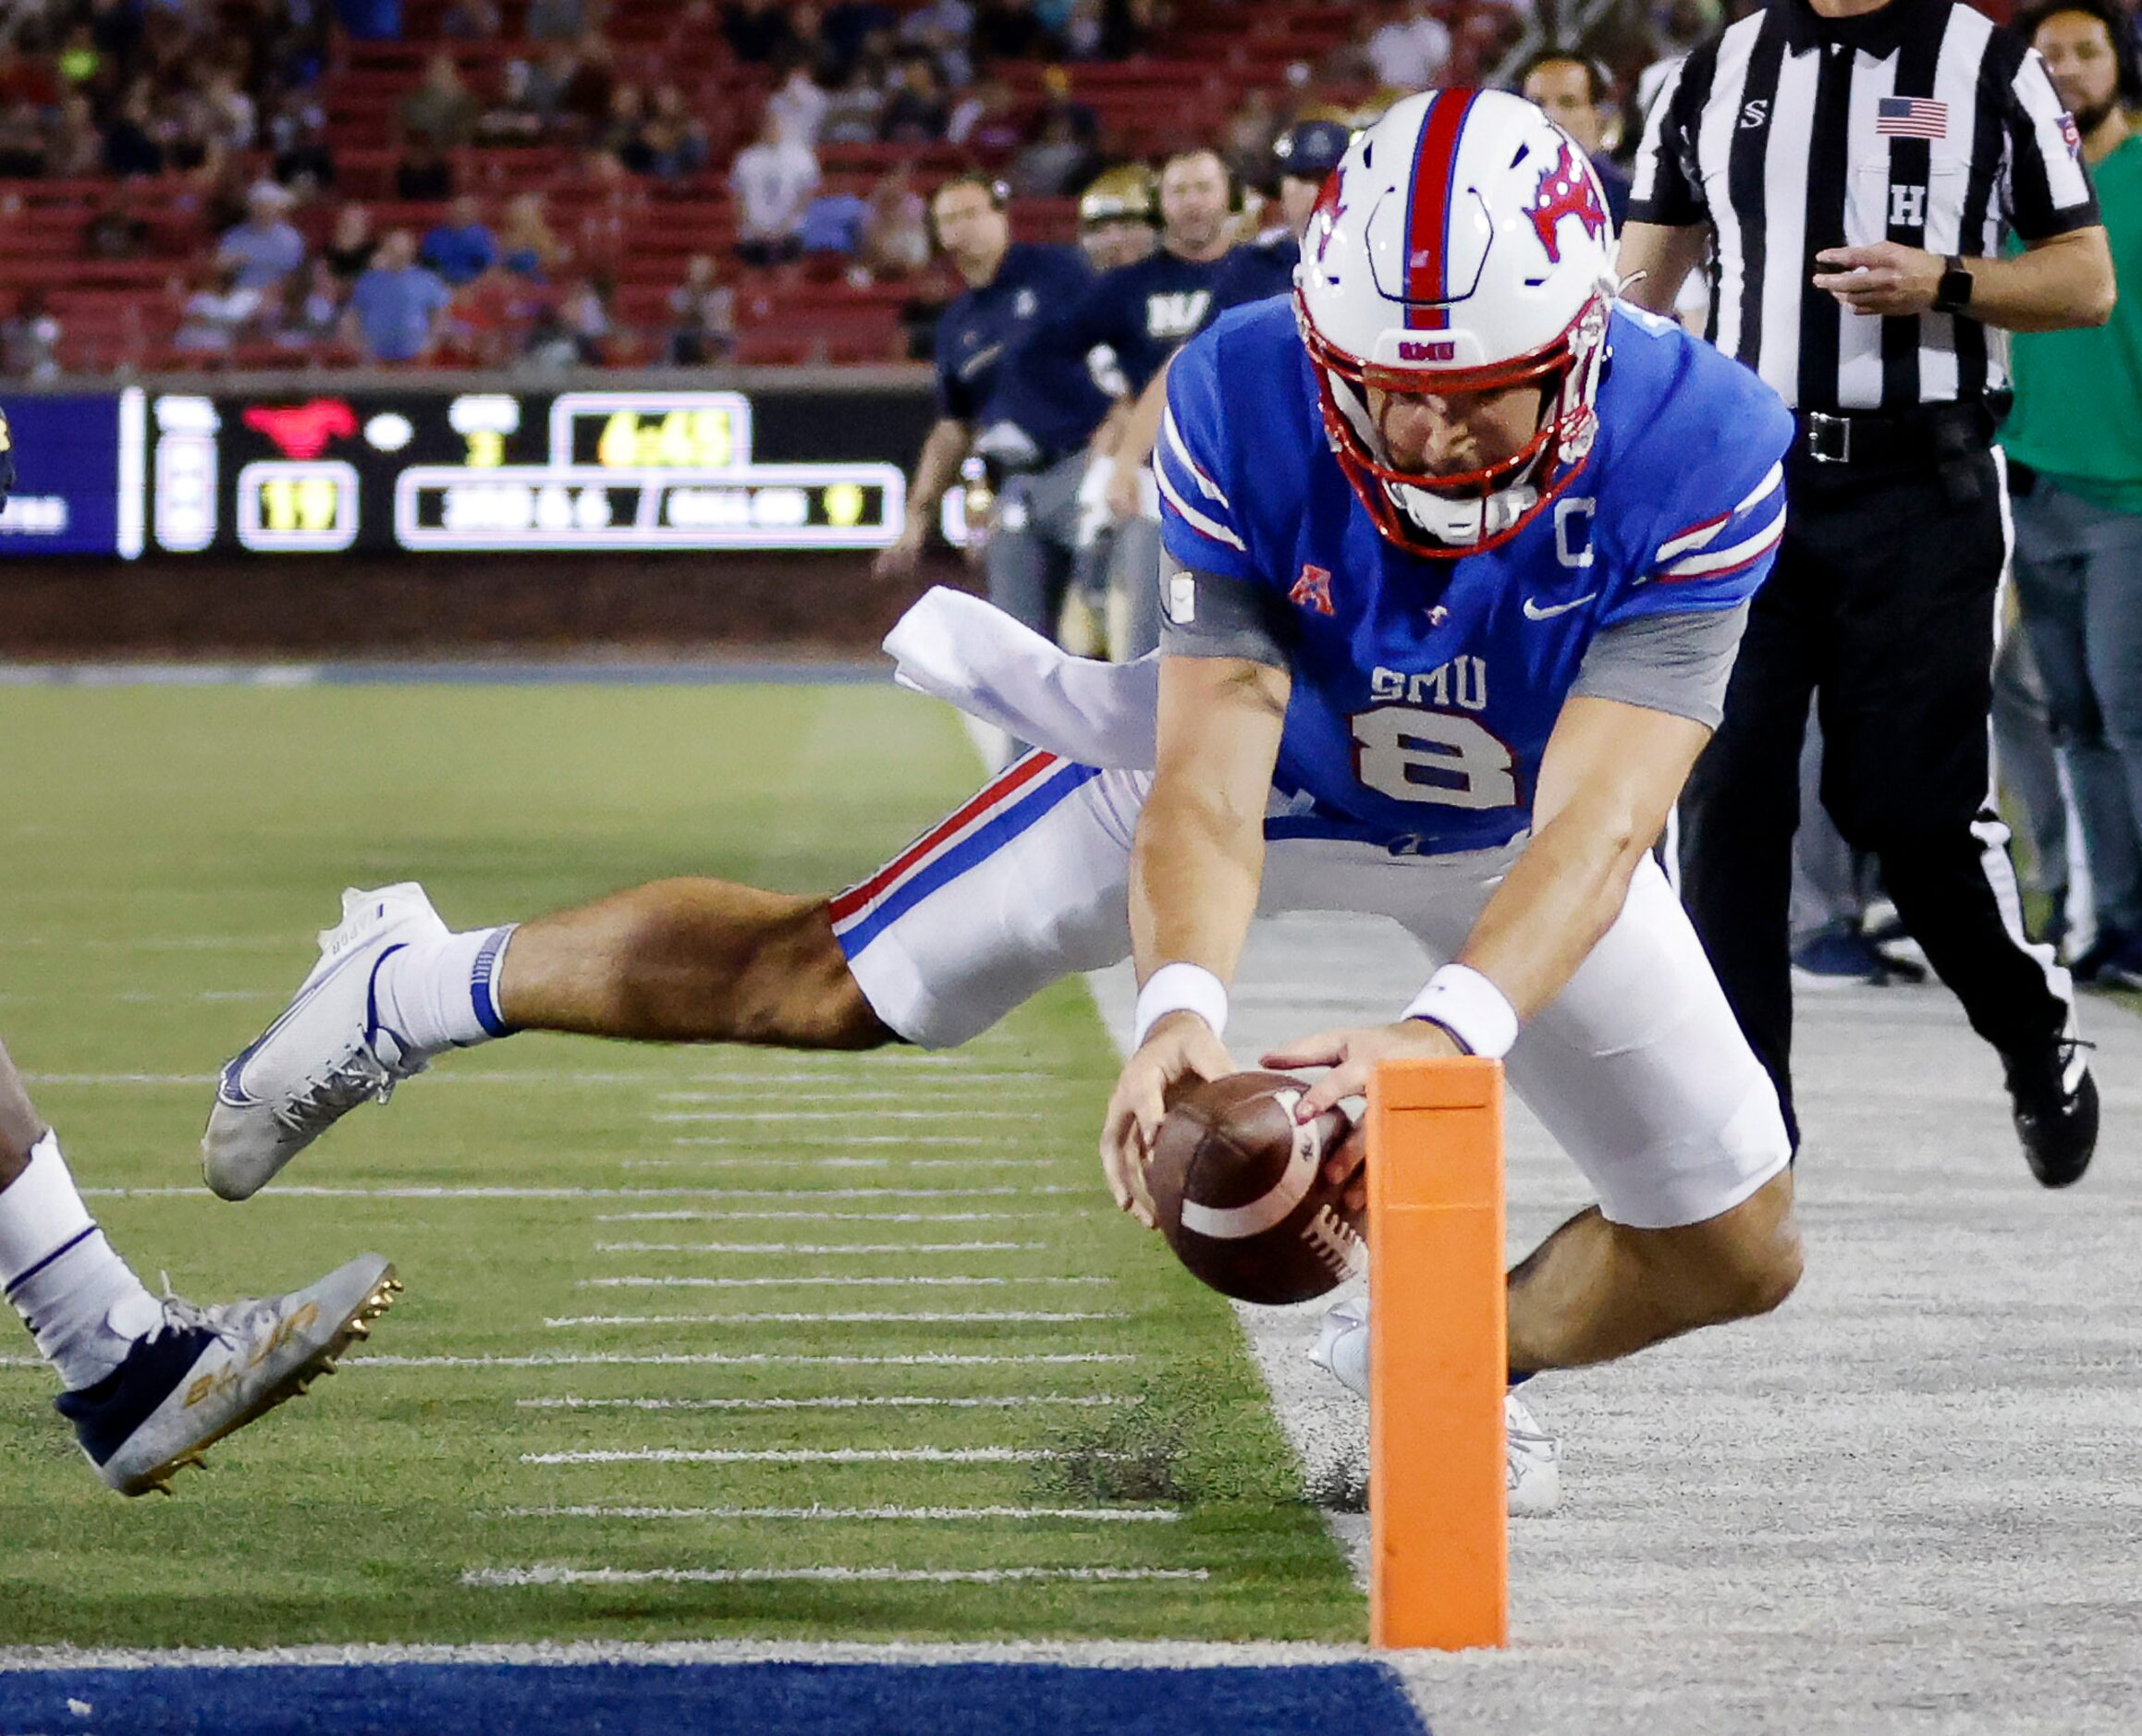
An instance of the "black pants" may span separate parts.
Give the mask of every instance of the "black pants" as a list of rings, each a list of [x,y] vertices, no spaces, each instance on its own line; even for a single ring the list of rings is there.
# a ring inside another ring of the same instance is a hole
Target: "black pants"
[[[2005,547],[1995,460],[1986,452],[1965,452],[1942,465],[1878,471],[1791,460],[1789,525],[1775,570],[1755,598],[1718,733],[1693,772],[1681,807],[1680,860],[1682,895],[1747,1038],[1777,1085],[1797,1145],[1791,1094],[1790,849],[1798,820],[1797,761],[1813,693],[1826,741],[1820,799],[1847,841],[1877,857],[1900,916],[1981,1035],[2003,1053],[2041,1048],[2062,1030],[2069,1009],[2045,956],[2026,947],[2005,829],[1989,806],[1989,727],[1995,598]]]

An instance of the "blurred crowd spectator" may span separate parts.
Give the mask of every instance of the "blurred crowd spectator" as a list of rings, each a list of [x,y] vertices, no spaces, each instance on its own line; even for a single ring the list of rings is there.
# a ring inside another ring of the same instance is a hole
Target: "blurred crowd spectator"
[[[230,357],[263,345],[288,358],[553,367],[638,359],[697,365],[738,353],[740,310],[749,330],[782,304],[753,274],[902,288],[901,322],[924,347],[938,284],[924,199],[952,160],[985,165],[1022,198],[1069,198],[1123,156],[1121,106],[1080,100],[1088,65],[1144,54],[1182,16],[1210,31],[1213,14],[1251,0],[676,0],[668,43],[720,40],[743,71],[709,78],[702,57],[652,48],[638,0],[0,0],[0,230],[12,182],[104,181],[77,243],[83,260],[145,263],[150,323],[192,357]],[[1400,92],[1497,70],[1547,104],[1604,160],[1635,141],[1641,92],[1740,0],[1622,0],[1589,29],[1587,54],[1513,64],[1533,0],[1326,0],[1306,11],[1343,15],[1294,66],[1243,85],[1220,120],[1205,78],[1202,127],[1242,185],[1267,180],[1274,140],[1305,114],[1363,118]],[[678,246],[655,276],[630,257],[637,228],[679,182],[697,199],[726,186],[734,220],[677,276]],[[0,276],[0,352],[10,375],[52,369],[71,312],[68,286],[11,291]],[[409,43],[391,62],[376,50],[364,132],[355,139],[334,69],[364,44]],[[1168,116],[1137,120],[1148,151]]]

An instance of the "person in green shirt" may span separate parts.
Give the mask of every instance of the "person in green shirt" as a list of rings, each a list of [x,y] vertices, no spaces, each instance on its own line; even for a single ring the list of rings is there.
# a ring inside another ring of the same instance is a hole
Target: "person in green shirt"
[[[2016,403],[2002,434],[2014,503],[2013,572],[2024,625],[2044,681],[2053,731],[2068,762],[2098,905],[2099,936],[2071,966],[2080,980],[2142,987],[2142,139],[2125,105],[2142,101],[2133,25],[2110,0],[2050,0],[2019,17],[2016,26],[2042,56],[2072,118],[2073,139],[2090,172],[2111,250],[2119,295],[2110,321],[2102,326],[2012,336],[2010,364]]]

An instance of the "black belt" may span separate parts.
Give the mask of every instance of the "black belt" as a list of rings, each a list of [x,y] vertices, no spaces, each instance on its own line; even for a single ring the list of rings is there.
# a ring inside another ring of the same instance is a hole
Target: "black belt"
[[[1799,411],[1794,455],[1821,465],[1940,464],[1951,458],[1989,446],[2008,406],[2005,396],[1923,406],[1899,412]]]

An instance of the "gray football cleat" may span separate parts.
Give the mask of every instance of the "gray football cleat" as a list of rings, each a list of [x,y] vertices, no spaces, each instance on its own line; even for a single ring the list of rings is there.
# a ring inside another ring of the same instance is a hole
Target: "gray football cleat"
[[[129,1354],[112,1374],[92,1387],[60,1394],[55,1407],[74,1424],[82,1450],[106,1485],[127,1496],[165,1491],[178,1468],[201,1464],[204,1449],[290,1399],[302,1395],[314,1378],[328,1373],[351,1341],[369,1337],[371,1322],[386,1312],[402,1287],[391,1264],[380,1255],[367,1254],[351,1261],[308,1287],[278,1297],[202,1307],[166,1296],[163,1324],[136,1341]]]

